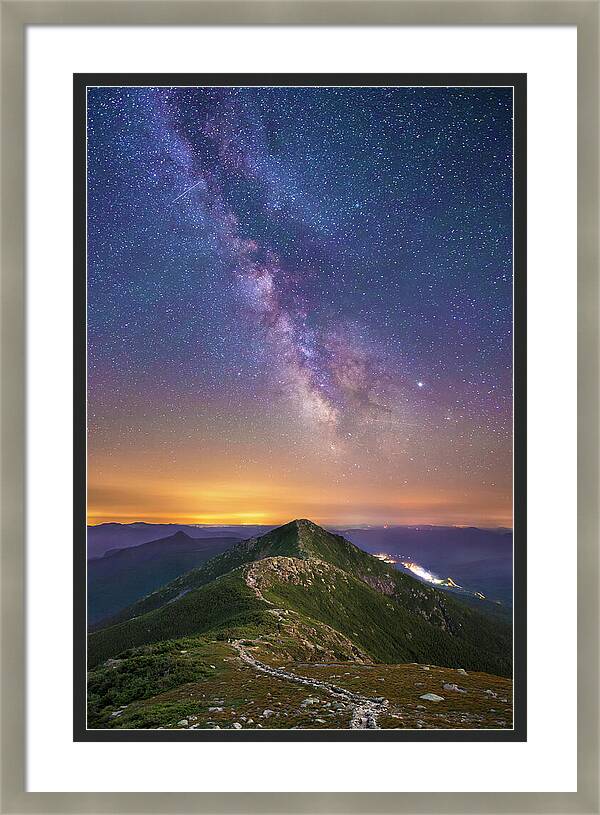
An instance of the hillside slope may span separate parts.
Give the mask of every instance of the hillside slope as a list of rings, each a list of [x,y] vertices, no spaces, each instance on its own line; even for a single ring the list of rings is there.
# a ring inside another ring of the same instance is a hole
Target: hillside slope
[[[88,625],[92,626],[110,617],[169,582],[236,544],[240,540],[233,537],[193,538],[181,530],[170,536],[135,546],[109,551],[101,558],[90,559],[87,566],[88,586]]]
[[[105,624],[112,624],[147,613],[168,603],[184,592],[201,586],[241,565],[274,556],[284,556],[302,559],[313,558],[325,561],[347,572],[382,593],[391,596],[407,609],[423,615],[431,622],[437,623],[441,628],[452,627],[453,617],[461,617],[466,607],[444,592],[428,586],[363,551],[340,535],[334,534],[305,519],[291,522],[264,535],[243,541],[199,567],[183,575],[124,610]]]
[[[269,635],[277,628],[282,638],[290,637],[290,624],[302,628],[307,653],[327,649],[330,630],[345,643],[343,650],[383,663],[414,661],[469,668],[507,676],[511,671],[511,633],[509,627],[478,614],[440,592],[400,573],[343,539],[303,519],[239,544],[179,578],[123,612],[112,624],[89,637],[89,660],[92,666],[129,648],[191,634],[209,634],[218,639]]]

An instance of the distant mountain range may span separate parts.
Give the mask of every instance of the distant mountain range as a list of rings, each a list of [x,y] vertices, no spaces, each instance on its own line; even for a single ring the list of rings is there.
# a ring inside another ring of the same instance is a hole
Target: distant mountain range
[[[264,533],[274,527],[270,526],[225,526],[213,527],[179,524],[152,524],[141,522],[127,524],[109,523],[87,526],[87,555],[88,559],[101,557],[111,549],[122,549],[140,545],[152,541],[166,538],[180,531],[184,532],[187,536],[194,539],[223,537],[241,539]]]
[[[472,610],[440,589],[428,586],[367,553],[340,535],[333,534],[307,520],[297,520],[257,537],[240,542],[161,587],[119,613],[88,636],[90,711],[96,726],[140,726],[140,720],[163,721],[154,706],[183,698],[183,686],[196,676],[186,654],[201,652],[222,655],[221,696],[240,694],[240,688],[232,688],[242,674],[234,667],[238,659],[256,672],[294,683],[291,673],[275,665],[331,664],[390,665],[420,663],[508,677],[511,673],[512,632],[509,626]],[[188,554],[189,541],[180,536],[173,543]],[[217,671],[216,655],[210,667],[203,658],[202,671]],[[128,700],[121,711],[110,710],[119,698]],[[213,711],[200,703],[198,721]],[[123,552],[101,560],[126,557]],[[154,698],[148,713],[148,697]],[[167,695],[155,697],[159,690]]]
[[[93,625],[114,614],[178,576],[194,568],[237,543],[240,538],[230,537],[193,538],[181,530],[167,537],[125,548],[108,550],[103,557],[88,560],[88,625]]]

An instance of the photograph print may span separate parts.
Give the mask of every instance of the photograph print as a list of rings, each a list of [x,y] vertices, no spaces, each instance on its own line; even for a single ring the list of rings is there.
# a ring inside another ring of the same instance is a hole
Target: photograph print
[[[286,739],[523,740],[525,687],[524,236],[525,79],[521,76],[91,76],[75,75],[75,736],[77,740]]]

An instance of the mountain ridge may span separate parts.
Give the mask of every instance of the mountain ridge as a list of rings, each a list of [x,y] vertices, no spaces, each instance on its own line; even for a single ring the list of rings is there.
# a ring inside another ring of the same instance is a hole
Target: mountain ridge
[[[214,538],[193,538],[180,531],[166,537],[132,546],[108,550],[102,557],[87,560],[88,607],[88,625],[91,629],[110,619],[122,610],[169,582],[236,544],[239,539],[222,537]]]
[[[390,662],[429,660],[461,665],[505,675],[510,674],[509,628],[484,617],[437,590],[399,572],[338,535],[331,534],[307,519],[298,519],[260,536],[241,542],[137,602],[90,636],[90,657],[96,661],[117,655],[119,648],[131,648],[168,637],[212,632],[218,638],[239,636],[240,630],[271,634],[277,625],[284,628],[291,617],[331,627],[354,643],[355,647],[377,661]],[[247,579],[248,567],[253,564],[252,572],[265,581],[259,597]],[[278,622],[272,608],[284,609]]]

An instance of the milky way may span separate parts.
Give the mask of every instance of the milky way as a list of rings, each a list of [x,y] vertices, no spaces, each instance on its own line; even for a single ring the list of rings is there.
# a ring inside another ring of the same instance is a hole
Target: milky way
[[[319,277],[321,263],[330,268],[326,242],[317,228],[301,222],[292,207],[294,196],[280,195],[281,183],[265,168],[264,159],[269,155],[261,119],[248,113],[248,99],[227,89],[187,92],[166,90],[157,98],[163,126],[174,157],[188,177],[189,185],[173,202],[195,191],[193,206],[210,218],[218,237],[218,251],[234,277],[241,296],[274,363],[279,382],[293,398],[302,416],[309,422],[336,429],[364,416],[392,416],[392,408],[380,403],[382,378],[378,356],[339,324],[323,326],[310,320],[317,307],[310,283]],[[235,205],[264,219],[265,230],[253,229],[254,224],[241,225]],[[291,239],[308,262],[301,264],[290,262],[288,243]],[[198,114],[190,121],[186,115],[190,108]]]
[[[284,483],[291,469],[304,470],[300,491],[323,480],[340,487],[332,504],[350,504],[359,488],[370,494],[383,482],[396,494],[400,518],[404,494],[442,495],[459,482],[462,506],[486,496],[493,518],[510,520],[512,365],[512,101],[510,88],[94,88],[88,94],[90,448],[101,509],[119,497],[113,462],[118,455],[135,480],[141,462],[167,462],[174,484],[198,478],[198,493],[203,493],[206,463],[195,473],[193,459],[207,449],[235,469],[233,481],[261,473],[266,485]],[[145,515],[142,485],[136,495],[120,501],[129,514]],[[391,496],[381,514],[388,519],[394,500]]]

